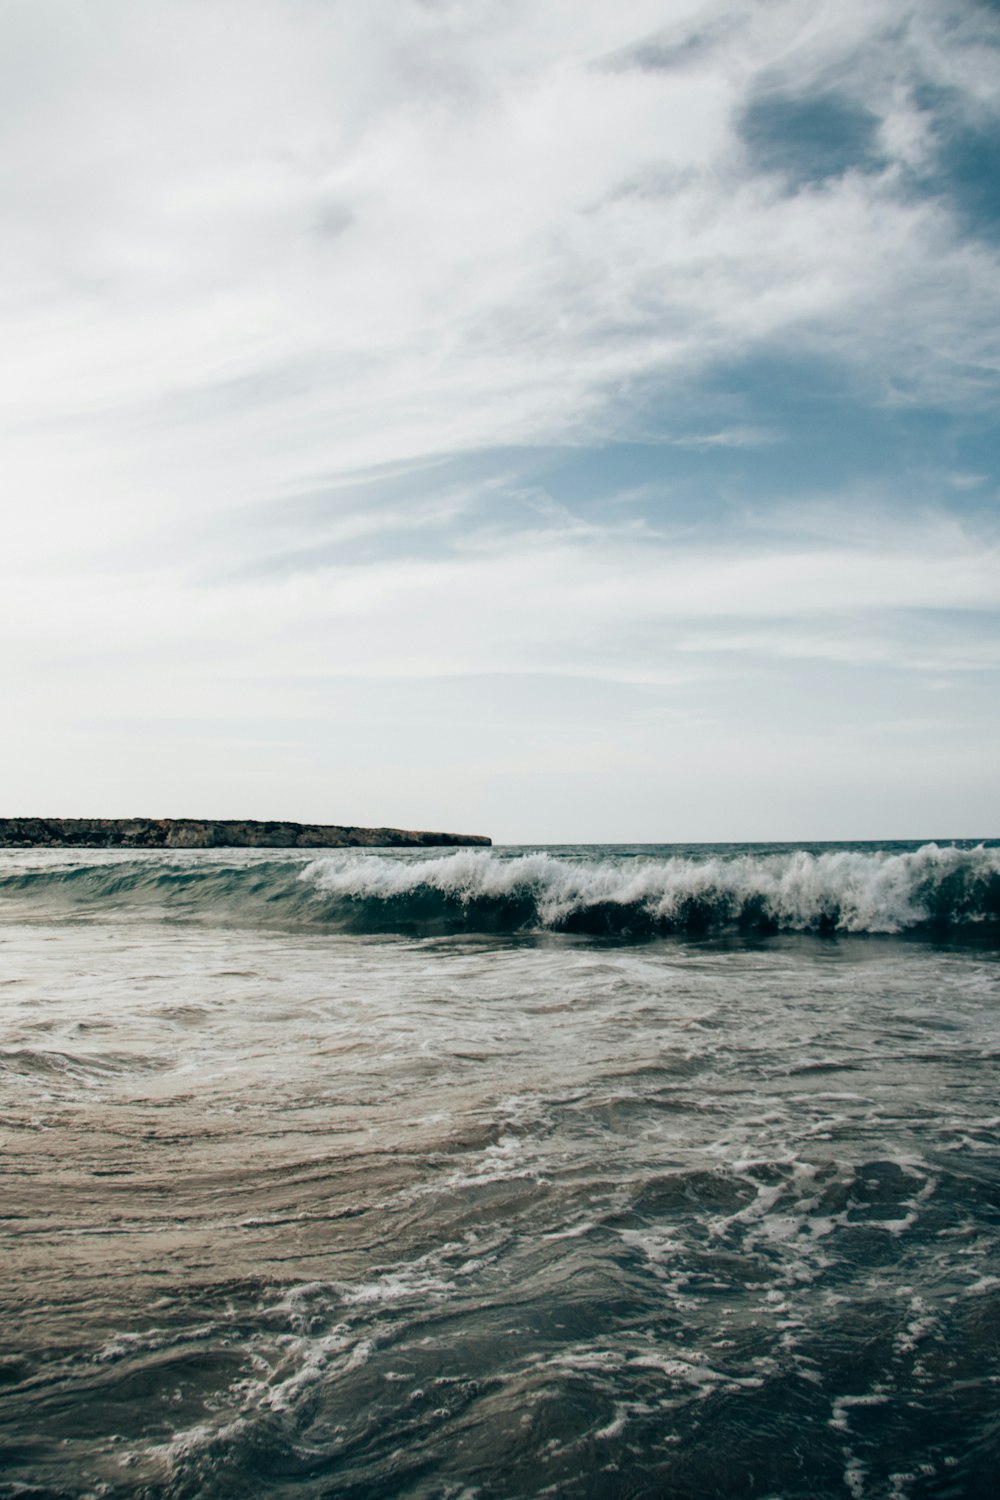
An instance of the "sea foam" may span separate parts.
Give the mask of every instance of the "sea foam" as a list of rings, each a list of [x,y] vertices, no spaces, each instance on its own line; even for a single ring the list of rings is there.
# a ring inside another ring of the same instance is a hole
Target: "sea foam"
[[[319,926],[347,932],[413,934],[555,932],[639,940],[674,934],[742,933],[894,934],[918,931],[975,933],[1000,923],[1000,847],[962,847],[930,843],[918,848],[837,847],[822,851],[714,846],[676,852],[585,845],[577,851],[470,850],[416,857],[412,852],[339,851],[310,858],[214,851],[121,856],[79,851],[70,858],[18,858],[0,864],[0,918],[19,909],[54,917],[68,912],[102,918],[165,914],[192,920]]]
[[[890,934],[928,927],[960,926],[1000,918],[1000,849],[981,847],[966,849],[929,844],[908,853],[839,850],[819,854],[797,851],[788,853],[578,861],[537,852],[510,858],[495,852],[464,852],[444,858],[405,862],[389,857],[331,857],[313,861],[300,877],[336,901],[364,906],[374,919],[378,911],[416,922],[451,918],[466,928],[530,928],[637,936],[729,929]]]

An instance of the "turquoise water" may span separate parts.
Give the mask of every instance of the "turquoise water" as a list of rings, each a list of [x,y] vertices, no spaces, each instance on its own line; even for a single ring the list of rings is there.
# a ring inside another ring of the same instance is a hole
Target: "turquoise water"
[[[517,1497],[851,1497],[857,1500],[993,1497],[1000,1458],[1000,1181],[998,847],[936,844],[380,852],[6,852],[0,859],[0,1262],[5,1313],[0,1375],[0,1495],[43,1496]]]

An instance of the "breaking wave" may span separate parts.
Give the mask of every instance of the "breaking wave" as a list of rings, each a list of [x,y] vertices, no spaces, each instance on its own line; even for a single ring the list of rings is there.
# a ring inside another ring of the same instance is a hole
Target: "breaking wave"
[[[928,845],[912,853],[884,855],[847,851],[750,856],[578,862],[540,853],[505,859],[478,852],[409,864],[382,857],[359,862],[331,857],[313,862],[302,875],[335,901],[356,903],[370,919],[419,925],[440,922],[473,931],[532,929],[633,938],[718,931],[893,933],[928,927],[953,927],[1000,918],[1000,850],[981,848],[966,850]]]
[[[270,857],[240,863],[215,856],[155,856],[82,862],[80,856],[40,866],[20,865],[0,872],[0,917],[7,901],[82,915],[127,911],[185,918],[303,924],[356,933],[428,935],[546,931],[639,940],[676,934],[801,932],[827,934],[982,931],[1000,925],[1000,848],[930,845],[901,852],[844,848],[818,853],[803,850],[635,857],[610,848],[575,857],[538,852],[464,850],[439,856],[343,851],[308,860]]]

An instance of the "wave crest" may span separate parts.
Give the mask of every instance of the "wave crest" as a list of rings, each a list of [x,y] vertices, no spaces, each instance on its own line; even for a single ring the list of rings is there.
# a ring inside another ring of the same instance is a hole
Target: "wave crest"
[[[422,926],[489,932],[532,929],[638,938],[659,935],[716,931],[894,933],[925,928],[951,928],[1000,919],[1000,849],[961,849],[930,844],[912,852],[893,854],[842,850],[816,855],[805,852],[727,857],[573,861],[540,852],[507,859],[494,852],[465,852],[446,858],[407,863],[385,857],[332,857],[313,861],[301,874],[347,916],[352,905],[365,926],[409,929]]]
[[[121,919],[131,914],[241,923],[321,926],[344,932],[410,934],[560,932],[638,940],[667,935],[736,932],[873,933],[982,931],[1000,925],[1000,847],[962,848],[929,844],[908,851],[844,848],[817,853],[799,850],[635,855],[593,848],[575,857],[539,851],[471,850],[432,856],[347,850],[310,859],[269,858],[240,861],[209,855],[75,858],[24,864],[0,862],[0,909]]]

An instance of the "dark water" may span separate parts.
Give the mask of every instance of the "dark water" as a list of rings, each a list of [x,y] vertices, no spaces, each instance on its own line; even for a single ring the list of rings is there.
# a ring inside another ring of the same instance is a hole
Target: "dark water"
[[[9,851],[0,857],[0,1286],[0,1495],[186,1497],[634,1497],[895,1500],[993,1500],[1000,1490],[1000,963],[997,847],[737,848],[314,854]]]

